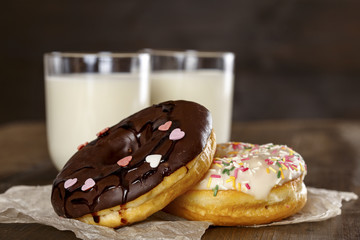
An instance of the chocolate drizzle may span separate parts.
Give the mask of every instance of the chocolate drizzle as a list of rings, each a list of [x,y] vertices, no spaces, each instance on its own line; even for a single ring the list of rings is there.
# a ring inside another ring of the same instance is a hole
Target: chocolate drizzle
[[[186,101],[169,101],[145,109],[119,122],[73,155],[58,175],[53,184],[51,200],[56,213],[61,216],[75,218],[107,208],[124,204],[133,200],[157,186],[162,180],[193,159],[203,150],[211,132],[211,117],[209,111],[201,105]],[[152,154],[161,154],[162,158],[158,167],[153,168],[145,161],[145,157]],[[173,141],[168,138],[174,128],[181,128],[185,133],[185,138]],[[93,178],[96,183],[94,187],[86,191],[82,191],[81,187],[88,178]],[[126,167],[120,167],[116,161],[131,155],[132,159]],[[78,179],[76,184],[64,190],[64,181],[74,178]],[[172,121],[170,129],[166,131],[161,131],[157,128],[168,121]]]

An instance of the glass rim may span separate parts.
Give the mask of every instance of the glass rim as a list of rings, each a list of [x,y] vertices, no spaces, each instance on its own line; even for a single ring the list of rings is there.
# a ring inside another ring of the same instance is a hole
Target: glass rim
[[[234,53],[233,52],[221,51],[208,51],[190,50],[192,49],[186,50],[169,50],[151,49],[143,49],[142,52],[147,53],[151,55],[158,56],[170,56],[168,57],[174,56],[178,56],[180,55],[187,56],[191,55],[199,57],[212,58],[222,57],[226,56],[230,56],[234,57]]]
[[[93,57],[97,57],[99,58],[104,57],[123,58],[128,58],[137,57],[143,55],[150,55],[149,53],[145,52],[133,52],[125,53],[127,52],[122,53],[118,52],[102,51],[96,52],[71,52],[51,51],[53,52],[49,52],[43,53],[44,57],[61,57],[76,58]]]

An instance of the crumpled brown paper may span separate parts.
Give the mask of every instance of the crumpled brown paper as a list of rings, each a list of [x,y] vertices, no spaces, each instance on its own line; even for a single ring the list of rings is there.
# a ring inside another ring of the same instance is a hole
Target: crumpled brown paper
[[[200,239],[204,232],[211,224],[207,222],[193,221],[189,221],[161,212],[156,213],[145,221],[133,225],[120,228],[116,230],[109,228],[98,226],[89,225],[76,220],[58,217],[53,210],[50,202],[51,186],[16,186],[9,189],[4,194],[0,194],[0,223],[39,223],[52,226],[60,230],[70,230],[74,232],[78,238],[85,239],[172,239]],[[282,221],[265,225],[259,225],[254,227],[290,224],[304,222],[322,221],[341,214],[342,200],[349,201],[358,198],[356,194],[348,192],[342,192],[308,187],[308,202],[302,211],[295,215]]]
[[[359,199],[355,193],[349,192],[342,192],[338,191],[307,187],[308,192],[307,197],[307,203],[301,211],[294,215],[288,218],[278,222],[275,222],[268,224],[252,226],[257,227],[279,225],[292,224],[304,222],[312,222],[323,221],[341,214],[341,208],[343,200],[347,201]]]

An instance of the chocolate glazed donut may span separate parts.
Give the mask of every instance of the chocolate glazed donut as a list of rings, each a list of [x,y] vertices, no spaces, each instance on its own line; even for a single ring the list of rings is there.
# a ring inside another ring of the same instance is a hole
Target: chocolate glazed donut
[[[213,133],[211,116],[209,111],[197,103],[185,101],[170,101],[152,106],[134,114],[115,125],[100,132],[97,138],[83,147],[72,156],[63,169],[54,180],[51,199],[55,212],[61,216],[71,218],[78,218],[87,214],[92,214],[95,224],[99,221],[96,212],[119,205],[122,206],[149,192],[163,181],[167,177],[196,158],[206,148]],[[211,141],[210,151],[206,153],[207,158],[211,158],[215,150],[215,141]],[[210,167],[211,159],[206,164],[206,169]],[[197,176],[198,180],[203,176]]]

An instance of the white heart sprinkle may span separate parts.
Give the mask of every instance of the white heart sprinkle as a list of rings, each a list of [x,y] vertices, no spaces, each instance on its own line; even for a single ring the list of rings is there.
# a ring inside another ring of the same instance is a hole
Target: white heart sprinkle
[[[158,154],[151,154],[153,155],[148,155],[145,159],[146,162],[150,163],[150,165],[152,168],[156,168],[159,165],[162,155]]]

